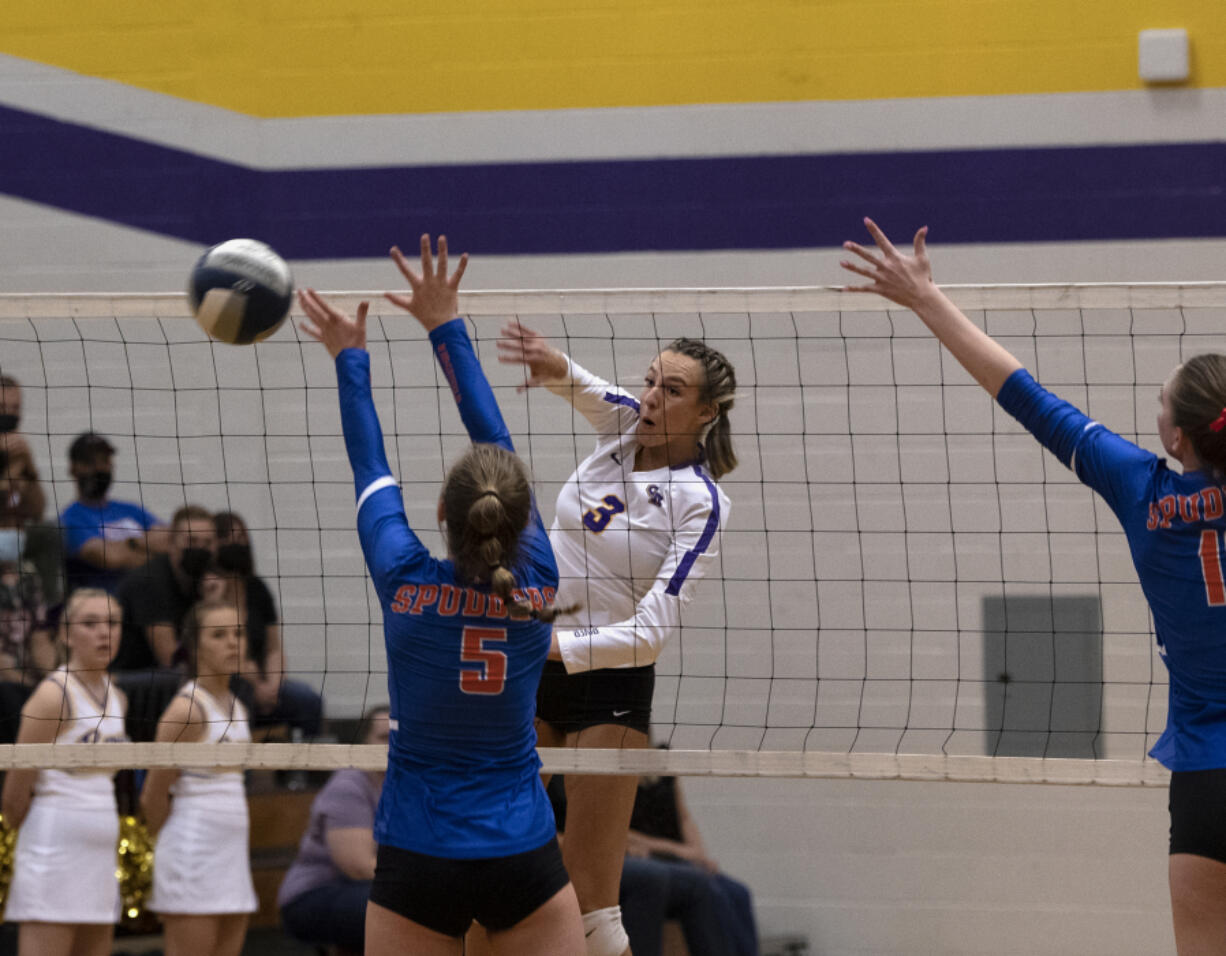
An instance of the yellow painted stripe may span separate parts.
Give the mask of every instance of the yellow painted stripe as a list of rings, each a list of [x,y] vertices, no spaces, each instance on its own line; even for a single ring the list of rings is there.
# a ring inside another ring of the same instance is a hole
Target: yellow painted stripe
[[[471,0],[458,5],[397,0],[116,0],[88,3],[52,1],[8,4],[0,31],[0,52],[262,117],[898,98],[1123,90],[1142,87],[1137,75],[1137,33],[1144,28],[1184,27],[1192,38],[1193,87],[1226,87],[1226,11],[1223,0]]]

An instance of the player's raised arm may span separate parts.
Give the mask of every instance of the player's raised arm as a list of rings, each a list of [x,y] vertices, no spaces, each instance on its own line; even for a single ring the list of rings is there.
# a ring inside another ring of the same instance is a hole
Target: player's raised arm
[[[927,226],[920,228],[913,238],[913,255],[902,254],[875,223],[866,217],[864,222],[876,245],[876,250],[866,248],[853,241],[844,242],[844,248],[859,259],[840,262],[843,268],[869,280],[868,284],[846,287],[847,291],[875,293],[912,311],[921,319],[964,368],[994,397],[1011,374],[1022,367],[1020,362],[963,314],[934,282],[926,248]]]
[[[542,385],[571,403],[602,436],[628,432],[638,420],[638,403],[632,394],[607,382],[583,368],[564,353],[550,344],[542,334],[525,326],[517,319],[511,319],[503,325],[497,345],[499,363],[524,366],[526,375],[519,391]]]
[[[392,475],[386,457],[382,433],[371,396],[369,355],[366,350],[366,320],[369,304],[362,301],[353,319],[327,302],[312,288],[299,290],[298,299],[309,319],[300,326],[304,333],[322,343],[336,363],[344,437],[359,496],[373,483]]]
[[[428,559],[428,553],[409,527],[398,485],[391,472],[384,446],[384,439],[371,393],[370,358],[366,348],[366,317],[369,303],[361,303],[353,319],[308,288],[299,291],[299,301],[309,320],[300,324],[303,333],[323,344],[335,361],[345,446],[355,480],[359,536],[372,578],[381,595],[394,579],[398,570],[413,562]]]
[[[411,295],[386,293],[387,300],[413,314],[427,331],[437,360],[450,386],[462,419],[472,441],[494,444],[513,452],[511,439],[493,393],[471,343],[463,320],[458,317],[458,288],[467,265],[467,254],[462,255],[454,273],[448,274],[448,247],[446,237],[439,235],[437,242],[437,258],[432,254],[430,236],[423,233],[420,243],[420,272],[414,269],[398,247],[393,247],[390,255],[411,288]]]

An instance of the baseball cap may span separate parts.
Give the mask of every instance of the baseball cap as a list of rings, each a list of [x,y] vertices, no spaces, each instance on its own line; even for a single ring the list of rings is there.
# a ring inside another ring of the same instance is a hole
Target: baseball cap
[[[69,462],[88,462],[100,454],[111,455],[115,452],[114,446],[103,436],[94,432],[86,432],[76,437],[72,442],[69,448]]]

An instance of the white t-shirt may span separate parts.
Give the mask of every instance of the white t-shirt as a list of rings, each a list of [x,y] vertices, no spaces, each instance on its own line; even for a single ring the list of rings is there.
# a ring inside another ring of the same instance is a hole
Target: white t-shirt
[[[576,469],[560,492],[550,538],[560,571],[558,605],[583,604],[575,616],[559,617],[556,632],[567,673],[576,673],[595,669],[642,666],[654,663],[668,637],[679,627],[682,606],[692,600],[694,587],[716,560],[729,510],[728,498],[699,462],[645,471],[634,471],[639,403],[631,394],[602,380],[568,359],[570,372],[565,380],[547,384],[550,390],[570,401],[598,432],[597,448]]]

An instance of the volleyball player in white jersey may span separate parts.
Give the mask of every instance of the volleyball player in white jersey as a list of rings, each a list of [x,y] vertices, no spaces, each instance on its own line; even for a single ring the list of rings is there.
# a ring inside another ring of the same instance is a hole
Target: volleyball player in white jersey
[[[18,949],[20,956],[102,956],[111,952],[114,926],[121,912],[116,859],[119,823],[112,771],[21,770],[7,772],[1,804],[8,825],[19,828],[5,919],[19,924]],[[60,638],[67,661],[39,684],[23,708],[17,743],[101,743],[127,740],[125,730],[126,697],[109,679],[107,668],[119,648],[121,611],[115,599],[100,589],[78,589],[68,598],[61,621]]]
[[[241,770],[151,769],[142,791],[141,806],[151,832],[157,833],[150,909],[160,914],[165,928],[165,956],[239,956],[250,916],[258,908],[250,870],[248,809]],[[229,601],[200,601],[189,611],[182,628],[182,643],[193,679],[183,686],[159,720],[157,742],[245,743],[251,741],[246,709],[230,692],[230,679],[243,666],[244,628],[241,612]]]
[[[553,651],[542,676],[537,709],[538,738],[541,746],[647,748],[655,662],[666,640],[679,628],[681,609],[717,555],[730,503],[715,481],[736,466],[728,417],[737,387],[733,367],[722,354],[699,340],[679,339],[667,345],[651,363],[638,398],[592,374],[549,345],[541,335],[513,321],[504,327],[498,344],[500,362],[527,366],[526,386],[543,385],[568,400],[597,430],[597,447],[576,469],[559,495],[550,538],[560,570],[558,605],[580,605],[579,613],[557,619]],[[568,811],[563,856],[580,900],[590,956],[619,956],[630,951],[618,908],[620,878],[637,777],[566,776]]]

